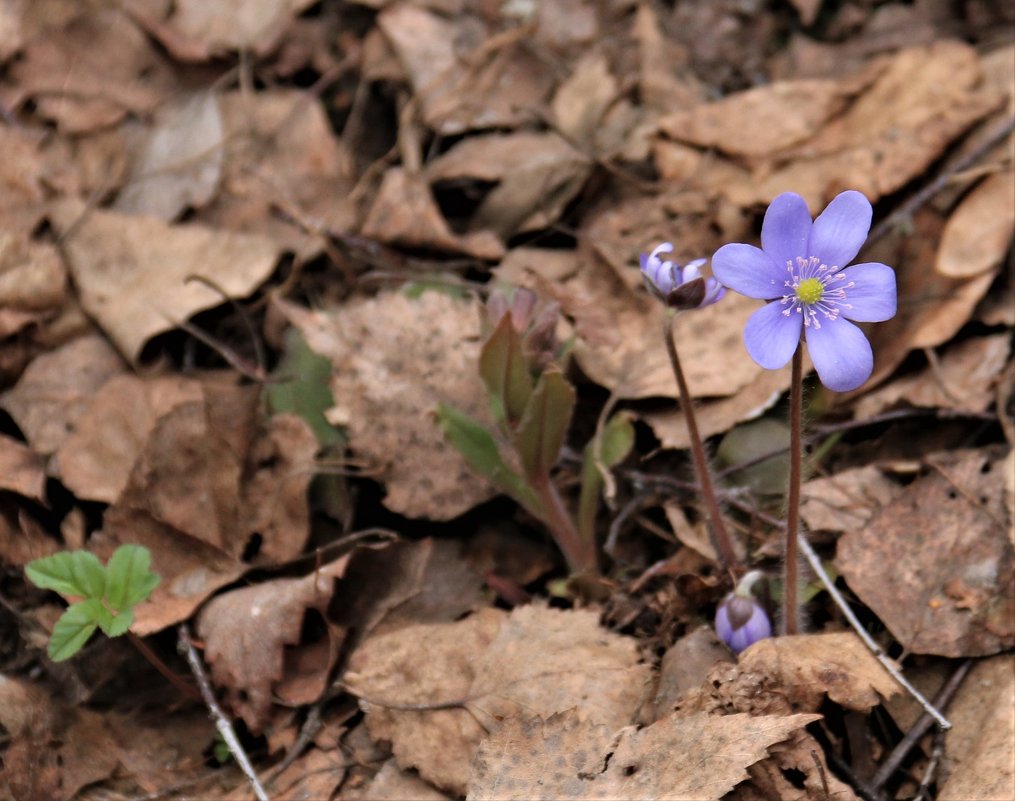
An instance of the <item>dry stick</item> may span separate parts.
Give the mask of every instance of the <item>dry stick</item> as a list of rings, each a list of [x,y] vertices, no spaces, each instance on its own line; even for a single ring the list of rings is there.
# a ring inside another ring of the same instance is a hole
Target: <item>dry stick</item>
[[[879,791],[888,782],[912,749],[924,735],[933,722],[932,716],[925,712],[899,742],[885,761],[880,767],[871,781],[872,786]],[[934,699],[934,705],[943,708],[947,706],[971,668],[974,660],[967,659],[956,668]]]
[[[798,564],[799,514],[802,471],[802,348],[798,345],[792,360],[790,407],[789,483],[787,496],[787,518],[785,543],[784,601],[784,618],[783,623],[785,634],[794,636],[798,631],[799,608],[798,601]]]
[[[184,645],[191,669],[196,679],[204,701],[215,721],[216,727],[232,755],[248,780],[258,801],[270,801],[256,774],[242,745],[239,741],[230,722],[216,701],[206,673],[192,641],[188,625],[184,621],[178,629],[180,642]]]
[[[725,525],[712,482],[690,395],[677,352],[673,334],[674,315],[667,310],[663,316],[663,336],[668,354],[678,387],[681,407],[683,411],[691,445],[691,451],[697,478],[710,520],[714,544],[726,570],[730,571],[736,577],[743,573],[743,569],[733,547],[730,535]]]

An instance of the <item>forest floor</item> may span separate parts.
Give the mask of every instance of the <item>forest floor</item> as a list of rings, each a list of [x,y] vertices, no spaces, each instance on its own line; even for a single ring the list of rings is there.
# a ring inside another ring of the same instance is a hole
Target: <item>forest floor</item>
[[[953,0],[501,0],[0,0],[0,797],[20,801],[248,800],[259,792],[237,764],[246,754],[266,796],[277,801],[437,799],[1011,799],[1015,794],[1015,386],[1012,233],[1015,222],[1015,14],[1008,2]],[[638,257],[667,241],[680,265],[735,242],[758,244],[766,206],[784,191],[800,194],[813,216],[849,188],[873,203],[873,228],[858,258],[895,269],[898,314],[863,328],[875,353],[871,378],[850,393],[826,390],[805,360],[803,530],[863,628],[953,725],[944,732],[869,652],[814,574],[803,576],[803,633],[764,639],[736,656],[715,635],[711,622],[741,565],[762,571],[763,600],[778,629],[787,478],[790,368],[763,370],[745,351],[743,327],[761,303],[736,294],[677,316],[674,333],[736,555],[732,572],[717,554],[691,459],[688,429],[662,334],[664,308],[645,288]],[[159,581],[121,608],[115,590],[113,555],[121,545],[142,546]],[[26,565],[94,565],[100,585],[92,602],[84,574],[45,590],[26,578]],[[524,299],[540,299],[517,374]],[[214,696],[239,745],[218,731],[202,691]],[[577,558],[561,537],[573,528],[588,546]],[[507,389],[524,383],[525,419]],[[74,616],[90,608],[112,635]]]

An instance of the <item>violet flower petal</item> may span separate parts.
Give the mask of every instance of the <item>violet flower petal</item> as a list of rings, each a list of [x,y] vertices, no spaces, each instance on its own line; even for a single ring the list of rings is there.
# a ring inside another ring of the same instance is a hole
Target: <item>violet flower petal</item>
[[[835,320],[823,319],[820,328],[809,326],[806,332],[808,351],[822,383],[829,389],[839,392],[846,392],[857,388],[869,378],[873,369],[873,354],[870,344],[861,330],[850,322],[840,318]]]
[[[749,354],[758,365],[766,369],[779,369],[788,362],[799,345],[802,325],[802,315],[795,312],[784,314],[786,307],[779,301],[774,301],[755,311],[747,321],[744,331],[744,341]]]
[[[815,220],[812,227],[806,255],[818,257],[822,263],[832,267],[843,267],[850,263],[866,240],[872,220],[872,206],[864,195],[854,190],[848,190],[837,195]]]
[[[782,295],[787,274],[786,265],[778,265],[772,257],[757,247],[745,244],[737,243],[722,246],[713,256],[712,265],[712,273],[720,283],[748,297],[768,300]]]
[[[762,248],[774,260],[781,270],[785,270],[787,262],[794,262],[797,257],[806,254],[812,227],[811,215],[804,199],[796,193],[789,192],[778,195],[772,202],[765,213],[761,235]]]
[[[855,284],[846,289],[846,300],[842,307],[842,316],[848,319],[863,322],[878,322],[888,320],[896,314],[897,304],[896,276],[893,269],[881,263],[872,262],[854,265],[845,269],[841,273],[844,285]]]

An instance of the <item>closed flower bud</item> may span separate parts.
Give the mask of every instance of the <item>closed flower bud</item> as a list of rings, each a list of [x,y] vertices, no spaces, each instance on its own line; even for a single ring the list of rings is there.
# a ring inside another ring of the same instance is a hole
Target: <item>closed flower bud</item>
[[[742,579],[736,591],[729,593],[719,605],[715,618],[715,629],[718,636],[734,653],[738,654],[757,641],[771,636],[772,632],[771,622],[763,607],[750,593],[750,588],[760,575],[757,571],[753,571]]]

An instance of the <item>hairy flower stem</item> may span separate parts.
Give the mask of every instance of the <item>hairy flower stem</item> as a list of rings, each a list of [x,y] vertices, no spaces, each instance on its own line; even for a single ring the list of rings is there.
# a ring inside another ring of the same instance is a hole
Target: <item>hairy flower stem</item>
[[[548,474],[544,475],[530,481],[530,485],[536,492],[540,505],[540,516],[549,528],[553,536],[564,555],[572,574],[593,573],[598,571],[597,557],[594,541],[590,542],[581,537],[556,488]]]
[[[663,336],[679,392],[681,407],[683,411],[690,440],[692,457],[698,484],[708,513],[713,542],[724,568],[731,573],[735,579],[743,573],[743,568],[734,550],[732,540],[724,522],[714,489],[703,445],[698,428],[692,400],[679,359],[673,334],[674,312],[667,311],[663,317]]]
[[[799,609],[798,600],[798,543],[800,498],[802,471],[802,348],[798,347],[793,354],[791,372],[790,411],[789,482],[787,496],[787,522],[785,547],[784,600],[783,626],[785,634],[792,635],[798,632]]]

